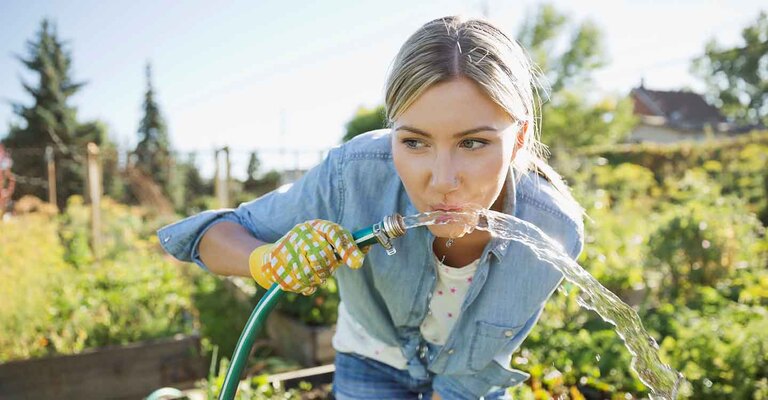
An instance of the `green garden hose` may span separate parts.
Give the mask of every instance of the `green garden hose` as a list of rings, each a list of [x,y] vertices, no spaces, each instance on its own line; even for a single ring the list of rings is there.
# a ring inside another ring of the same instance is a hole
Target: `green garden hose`
[[[245,366],[256,336],[263,326],[267,318],[284,294],[278,284],[273,284],[267,292],[257,304],[247,322],[236,345],[231,362],[222,386],[219,400],[229,400],[234,399],[242,372]],[[395,249],[390,240],[405,234],[405,230],[402,218],[398,213],[393,215],[385,217],[382,221],[353,233],[353,237],[360,248],[378,243],[384,247],[389,255],[395,254]]]

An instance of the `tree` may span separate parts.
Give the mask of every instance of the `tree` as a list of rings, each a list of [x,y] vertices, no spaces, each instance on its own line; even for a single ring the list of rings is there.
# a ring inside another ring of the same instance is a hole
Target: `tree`
[[[253,181],[258,178],[258,174],[260,167],[260,161],[256,152],[251,152],[248,165],[247,170],[248,181]]]
[[[616,99],[608,97],[594,103],[586,102],[580,94],[563,89],[544,109],[544,124],[546,131],[547,139],[555,141],[567,137],[564,145],[559,143],[554,147],[558,150],[566,150],[567,148],[600,144],[616,143],[625,137],[634,123],[633,104],[628,98]]]
[[[352,119],[346,124],[346,132],[342,140],[343,141],[348,141],[360,134],[373,130],[380,129],[386,127],[386,114],[384,105],[381,105],[371,109],[363,107],[359,107]]]
[[[260,161],[257,153],[255,151],[250,153],[249,161],[247,168],[247,176],[243,188],[247,191],[253,191],[258,184],[259,178]]]
[[[624,138],[635,123],[631,101],[628,97],[618,98],[607,97],[595,99],[588,95],[595,91],[592,73],[607,64],[607,58],[604,53],[602,34],[597,26],[589,20],[583,21],[576,27],[570,30],[569,17],[548,4],[540,5],[534,16],[527,18],[517,34],[518,41],[529,51],[533,62],[543,71],[547,82],[542,82],[539,92],[543,95],[549,92],[548,101],[543,104],[541,129],[543,141],[559,148],[568,148],[587,145],[614,143]],[[566,43],[564,50],[557,52],[562,43]],[[570,35],[564,41],[563,35]]]
[[[721,110],[729,118],[740,123],[752,125],[768,125],[768,14],[761,12],[755,22],[742,30],[741,37],[743,43],[733,48],[721,48],[713,38],[707,45],[704,55],[694,60],[690,70],[703,80],[706,86],[706,94],[709,100]]]
[[[281,178],[281,176],[276,170],[271,170],[263,174],[260,173],[261,163],[256,151],[250,153],[249,163],[247,169],[247,178],[243,185],[243,188],[245,192],[240,194],[242,201],[247,201],[252,199],[252,196],[259,196],[264,194],[277,188]]]
[[[165,122],[155,99],[155,93],[151,80],[151,65],[147,63],[146,70],[147,89],[145,93],[143,107],[144,114],[138,129],[139,141],[134,152],[136,157],[136,167],[149,177],[162,188],[165,196],[170,199],[177,208],[181,207],[184,201],[183,186],[183,174],[174,174],[174,160],[171,151],[170,142]]]
[[[47,179],[44,158],[45,146],[53,146],[57,163],[58,198],[60,208],[64,206],[68,197],[73,194],[82,194],[84,190],[84,168],[83,163],[85,144],[90,141],[101,144],[107,141],[106,132],[102,124],[95,122],[81,124],[77,122],[76,108],[67,103],[69,98],[85,85],[81,82],[75,82],[71,77],[72,56],[70,52],[58,37],[55,27],[49,20],[43,20],[34,40],[27,41],[27,55],[16,57],[38,77],[38,84],[34,86],[26,82],[21,83],[34,100],[33,105],[29,107],[19,103],[13,104],[14,112],[20,119],[20,123],[12,123],[7,136],[3,141],[14,158],[14,169],[16,174],[31,179],[17,184],[16,196],[31,194],[45,199],[47,188],[43,185],[33,183]]]
[[[204,179],[200,174],[196,159],[196,153],[191,153],[186,161],[178,164],[178,170],[182,171],[185,183],[183,207],[186,214],[193,214],[212,207],[211,202],[213,191],[212,182]]]
[[[210,183],[203,179],[199,172],[196,159],[196,153],[191,153],[186,163],[181,165],[185,169],[186,173],[187,194],[188,198],[194,196],[199,196],[212,195],[213,188],[212,188]]]

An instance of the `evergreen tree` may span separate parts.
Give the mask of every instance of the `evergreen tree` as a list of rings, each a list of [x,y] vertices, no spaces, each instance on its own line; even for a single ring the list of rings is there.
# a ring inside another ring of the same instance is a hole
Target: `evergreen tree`
[[[182,165],[184,167],[186,175],[187,191],[188,199],[197,196],[208,196],[212,195],[212,191],[213,189],[210,183],[203,179],[199,172],[196,159],[196,153],[191,153],[186,163]]]
[[[251,152],[247,169],[247,176],[248,176],[247,180],[256,180],[258,177],[258,173],[261,165],[260,160],[257,153],[255,152]]]
[[[39,83],[35,86],[26,82],[21,83],[34,100],[33,105],[28,107],[19,103],[12,104],[20,123],[11,124],[8,135],[3,142],[14,157],[14,171],[21,176],[46,180],[47,174],[44,159],[45,147],[49,145],[54,147],[57,164],[57,184],[59,207],[63,206],[70,195],[84,193],[84,163],[85,145],[89,140],[100,144],[107,139],[103,125],[94,122],[81,125],[77,122],[76,108],[68,104],[68,99],[82,87],[85,83],[74,82],[71,76],[72,56],[59,38],[54,25],[49,20],[43,20],[35,38],[27,42],[26,55],[16,57],[37,76]],[[26,194],[30,194],[43,198],[47,197],[47,187],[19,182],[16,192],[17,197]]]
[[[255,187],[257,183],[260,166],[260,161],[257,153],[255,151],[250,153],[249,161],[247,168],[247,175],[246,179],[244,183],[244,189],[247,191],[252,191]]]
[[[165,196],[178,206],[184,195],[179,193],[180,185],[172,173],[173,161],[166,126],[155,98],[155,93],[151,80],[151,65],[147,64],[146,71],[147,88],[144,98],[143,108],[144,114],[138,129],[139,141],[134,152],[136,157],[136,166],[162,188]],[[182,174],[175,174],[176,177],[183,178]]]

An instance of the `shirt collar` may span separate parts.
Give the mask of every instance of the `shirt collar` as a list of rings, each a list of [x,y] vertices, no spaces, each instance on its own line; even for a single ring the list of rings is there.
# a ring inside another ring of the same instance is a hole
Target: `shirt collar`
[[[505,214],[514,216],[516,211],[517,189],[516,184],[517,182],[514,168],[510,166],[508,173],[505,180],[505,196],[502,208],[502,212]],[[510,241],[496,237],[492,237],[489,248],[491,253],[500,260],[504,257],[505,253]]]

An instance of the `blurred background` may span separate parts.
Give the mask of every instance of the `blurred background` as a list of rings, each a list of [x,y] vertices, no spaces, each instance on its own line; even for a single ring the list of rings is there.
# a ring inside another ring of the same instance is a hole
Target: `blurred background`
[[[488,18],[525,46],[544,74],[542,140],[551,150],[550,162],[563,174],[587,212],[587,244],[579,262],[604,285],[636,309],[659,346],[661,357],[691,382],[680,397],[702,399],[768,399],[768,240],[764,229],[768,221],[768,8],[760,1],[510,1],[478,0],[359,2],[141,2],[4,1],[0,6],[0,364],[0,398],[140,398],[165,385],[188,389],[187,396],[214,396],[240,331],[261,293],[249,280],[216,277],[164,255],[153,233],[160,226],[207,209],[236,206],[295,180],[321,160],[330,148],[361,133],[383,127],[383,89],[389,67],[400,45],[423,23],[442,16],[458,14]],[[610,325],[577,305],[578,290],[566,283],[550,302],[541,321],[513,359],[513,367],[532,373],[532,379],[514,391],[515,398],[626,399],[647,397],[647,390],[629,369],[629,355]],[[339,301],[334,281],[310,297],[288,296],[269,328],[307,336],[313,347],[302,349],[264,333],[253,352],[244,398],[326,396],[325,382],[279,385],[280,373],[333,362],[329,341]]]

